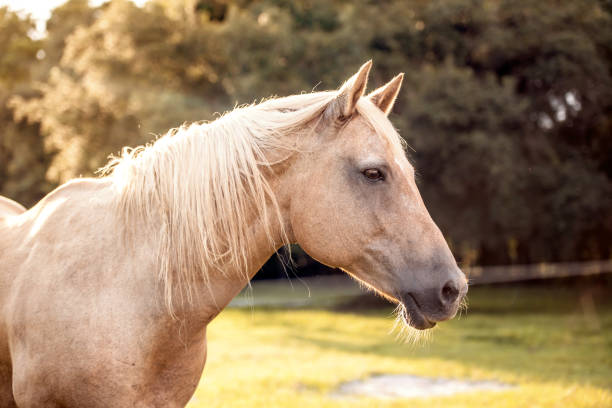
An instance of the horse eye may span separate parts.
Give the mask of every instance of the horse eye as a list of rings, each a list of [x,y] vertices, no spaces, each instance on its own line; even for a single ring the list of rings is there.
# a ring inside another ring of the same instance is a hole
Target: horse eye
[[[363,174],[368,180],[373,181],[379,181],[384,179],[383,173],[378,169],[372,168],[371,169],[367,169],[363,171]]]

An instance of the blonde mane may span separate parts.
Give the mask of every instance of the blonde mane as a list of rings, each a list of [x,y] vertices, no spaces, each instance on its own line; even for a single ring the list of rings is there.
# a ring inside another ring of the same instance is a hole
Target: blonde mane
[[[275,99],[270,99],[259,104],[236,108],[210,123],[196,123],[171,130],[151,144],[132,149],[124,148],[120,157],[112,159],[101,171],[110,177],[119,191],[118,205],[122,223],[128,227],[138,220],[151,219],[152,214],[160,214],[162,225],[151,225],[159,236],[158,260],[160,268],[159,278],[164,287],[166,305],[172,315],[176,303],[191,302],[193,290],[200,281],[209,282],[211,272],[224,274],[227,268],[247,273],[252,234],[247,219],[267,220],[275,216],[284,225],[276,198],[264,174],[264,169],[270,169],[273,164],[265,157],[269,149],[286,149],[291,154],[297,147],[288,144],[286,134],[310,127],[314,129],[331,101],[337,96],[338,92],[318,92]],[[396,147],[401,145],[399,136],[382,112],[365,98],[361,98],[357,107],[378,134],[387,135]],[[266,237],[274,247],[287,243],[286,235],[281,231],[282,242],[276,242],[268,224],[264,221]]]

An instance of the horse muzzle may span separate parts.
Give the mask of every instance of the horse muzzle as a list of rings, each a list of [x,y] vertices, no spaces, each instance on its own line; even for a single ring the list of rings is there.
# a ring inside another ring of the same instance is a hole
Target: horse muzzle
[[[417,329],[422,330],[428,329],[434,327],[436,323],[451,319],[456,315],[460,305],[468,290],[468,286],[464,278],[450,279],[440,288],[436,288],[420,291],[404,292],[399,297],[400,302],[403,306],[401,314],[405,323]]]

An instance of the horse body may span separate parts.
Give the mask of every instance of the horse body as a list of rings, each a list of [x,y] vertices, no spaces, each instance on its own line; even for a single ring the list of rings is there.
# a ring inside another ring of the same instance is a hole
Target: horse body
[[[0,279],[0,374],[0,406],[46,406],[53,407],[76,406],[100,407],[117,406],[184,406],[192,395],[201,376],[206,357],[206,326],[249,281],[242,275],[226,271],[228,278],[215,280],[210,289],[214,296],[206,292],[178,312],[180,319],[168,315],[155,271],[158,267],[155,239],[138,233],[138,241],[125,242],[123,228],[113,206],[115,190],[108,180],[82,179],[68,183],[51,193],[29,211],[0,221],[0,258],[3,264]],[[253,257],[251,270],[257,271],[275,250],[263,244],[261,254]],[[151,214],[149,222],[155,220],[155,214]]]
[[[205,358],[205,329],[201,323],[196,328],[172,318],[166,313],[155,275],[148,272],[156,267],[152,246],[145,238],[126,248],[120,238],[121,226],[116,223],[108,196],[114,194],[107,181],[79,180],[59,188],[26,213],[0,222],[2,271],[0,278],[1,317],[0,326],[0,372],[12,373],[12,390],[4,390],[5,395],[0,394],[0,406],[10,406],[12,392],[19,406],[182,406],[188,401],[200,377]]]
[[[25,213],[14,206],[0,214],[0,407],[33,407],[184,406],[196,388],[206,360],[206,327],[278,248],[288,242],[296,242],[320,262],[342,268],[400,305],[406,322],[422,330],[454,315],[467,286],[439,230],[428,215],[414,183],[411,167],[394,139],[381,138],[380,129],[394,133],[386,117],[398,92],[401,77],[371,95],[367,102],[362,96],[369,67],[368,63],[338,92],[262,104],[257,120],[243,112],[156,142],[151,148],[121,161],[109,178],[76,180],[59,187]],[[254,131],[238,137],[247,125],[283,138],[281,147]],[[277,119],[288,116],[301,124],[275,128]],[[305,115],[296,106],[305,100],[311,101]],[[410,229],[401,223],[410,220]]]

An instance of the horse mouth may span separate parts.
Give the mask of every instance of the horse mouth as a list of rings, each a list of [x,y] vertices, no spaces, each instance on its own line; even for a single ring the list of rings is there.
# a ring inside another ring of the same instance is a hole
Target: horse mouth
[[[430,321],[424,314],[421,310],[418,304],[412,295],[408,294],[402,301],[403,306],[401,315],[404,322],[414,328],[420,330],[424,330],[432,328],[436,325],[436,322]]]

